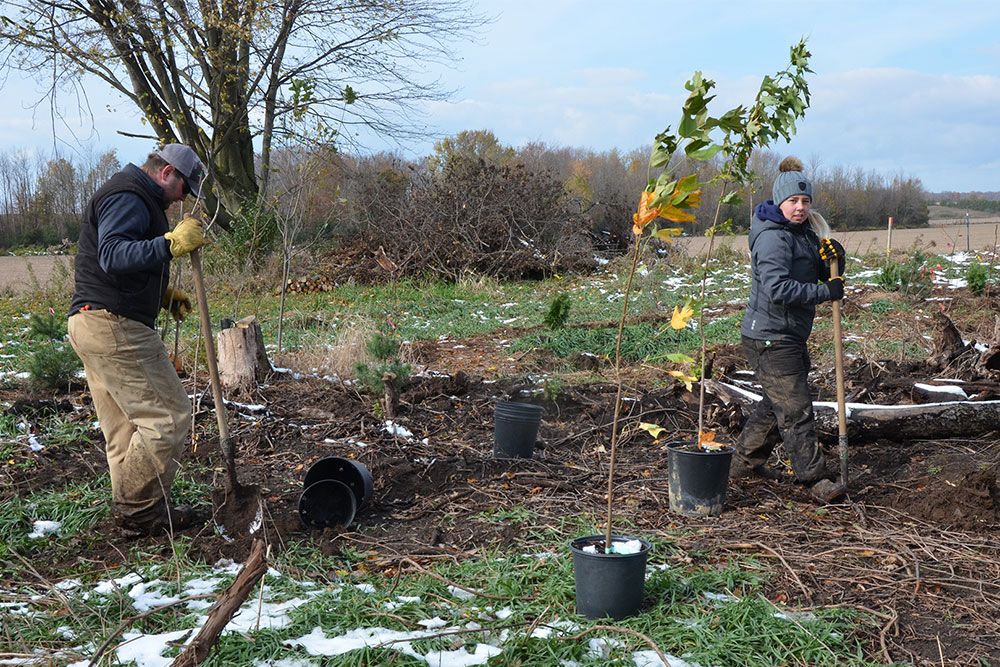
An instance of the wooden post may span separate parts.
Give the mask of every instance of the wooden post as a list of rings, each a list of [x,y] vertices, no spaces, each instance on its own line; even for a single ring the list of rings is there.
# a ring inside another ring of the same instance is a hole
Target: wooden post
[[[887,242],[886,251],[887,257],[891,252],[892,233],[893,227],[893,217],[889,215],[888,219],[887,238]]]

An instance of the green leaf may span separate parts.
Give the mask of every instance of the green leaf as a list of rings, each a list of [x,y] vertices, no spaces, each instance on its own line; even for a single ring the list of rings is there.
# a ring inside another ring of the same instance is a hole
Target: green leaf
[[[722,148],[722,145],[714,144],[698,150],[687,152],[688,156],[694,159],[702,161],[708,160],[715,156]]]
[[[739,192],[734,190],[728,193],[722,197],[721,202],[724,205],[739,205],[741,202],[741,198]]]
[[[663,356],[666,360],[674,363],[685,364],[693,364],[696,360],[691,357],[682,353],[673,353]]]
[[[657,146],[653,151],[650,160],[650,167],[655,168],[661,167],[668,164],[672,156],[672,152],[667,151],[662,146]]]

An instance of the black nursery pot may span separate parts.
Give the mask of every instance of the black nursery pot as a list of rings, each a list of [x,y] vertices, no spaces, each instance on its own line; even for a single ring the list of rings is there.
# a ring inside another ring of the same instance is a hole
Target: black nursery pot
[[[494,446],[494,458],[531,458],[539,429],[543,408],[534,404],[499,401],[495,409]]]
[[[336,480],[348,486],[355,495],[358,509],[362,508],[371,498],[373,491],[373,477],[366,467],[360,462],[341,457],[326,457],[317,461],[310,467],[305,476],[303,486],[307,488],[316,482],[326,479]]]
[[[340,457],[326,457],[314,463],[306,473],[303,485],[304,490],[299,499],[299,511],[301,519],[307,526],[322,528],[339,526],[345,528],[353,522],[355,515],[371,498],[373,491],[373,478],[365,466],[359,462]]]
[[[668,455],[669,505],[671,510],[687,516],[717,516],[721,514],[725,505],[731,462],[735,449],[729,445],[717,450],[702,450],[689,442],[668,443]]]
[[[298,508],[301,519],[308,526],[315,528],[346,528],[353,522],[357,508],[355,493],[345,484],[339,481],[331,479],[322,479],[308,486],[299,498]]]
[[[589,619],[610,618],[619,620],[636,614],[641,606],[644,590],[647,557],[652,545],[640,539],[642,546],[639,552],[632,554],[607,554],[602,552],[605,536],[595,535],[577,538],[570,543],[573,559],[577,612]],[[620,536],[612,536],[612,544],[628,541],[635,538]],[[599,545],[597,553],[585,552],[583,547]]]

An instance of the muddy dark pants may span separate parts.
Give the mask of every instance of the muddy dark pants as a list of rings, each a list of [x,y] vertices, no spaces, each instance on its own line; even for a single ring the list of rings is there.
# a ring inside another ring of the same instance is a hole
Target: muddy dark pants
[[[811,398],[807,380],[810,363],[806,344],[782,341],[763,341],[742,337],[742,345],[749,363],[755,369],[757,381],[763,386],[763,399],[756,404],[745,424],[737,446],[739,456],[752,468],[765,463],[779,440],[783,443],[798,481],[808,483],[820,479],[825,472],[822,453],[817,441]]]

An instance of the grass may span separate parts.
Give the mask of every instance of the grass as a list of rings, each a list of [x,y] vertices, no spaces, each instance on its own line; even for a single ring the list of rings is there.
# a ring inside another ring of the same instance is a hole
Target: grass
[[[274,565],[278,572],[298,571],[297,577],[267,575],[263,593],[255,591],[248,606],[253,610],[258,594],[269,604],[300,601],[287,610],[287,624],[269,628],[266,616],[260,630],[225,634],[206,665],[247,664],[265,660],[307,658],[308,654],[297,640],[317,629],[327,638],[361,628],[381,628],[403,634],[425,629],[421,622],[440,618],[441,628],[434,627],[403,645],[360,649],[322,659],[328,666],[427,664],[392,648],[424,654],[435,651],[473,650],[479,642],[500,647],[488,665],[524,665],[558,667],[571,660],[581,665],[634,665],[633,652],[651,649],[632,634],[604,630],[571,640],[572,636],[603,621],[589,621],[575,615],[572,567],[564,535],[561,541],[539,546],[552,554],[544,558],[512,551],[495,551],[398,576],[393,565],[372,571],[352,558],[332,558],[310,545],[298,545],[280,555]],[[825,610],[787,618],[762,595],[766,579],[760,565],[750,560],[732,560],[722,567],[677,564],[669,540],[660,539],[653,547],[643,613],[615,624],[648,636],[663,651],[703,665],[868,665],[851,633],[858,618],[841,610]],[[138,553],[129,554],[136,566],[104,573],[61,595],[28,587],[17,590],[18,612],[0,609],[5,644],[12,652],[42,647],[49,652],[86,653],[80,643],[101,644],[121,622],[137,615],[128,592],[136,578],[98,595],[94,589],[96,581],[139,574],[147,589],[163,596],[184,597],[192,579],[217,579],[217,591],[230,582],[233,573],[220,574],[205,565],[188,560],[183,539],[174,562],[149,563]],[[181,603],[125,626],[153,634],[193,627],[202,613]],[[458,596],[452,584],[479,591],[482,596]],[[163,655],[174,655],[178,649],[165,649]]]

